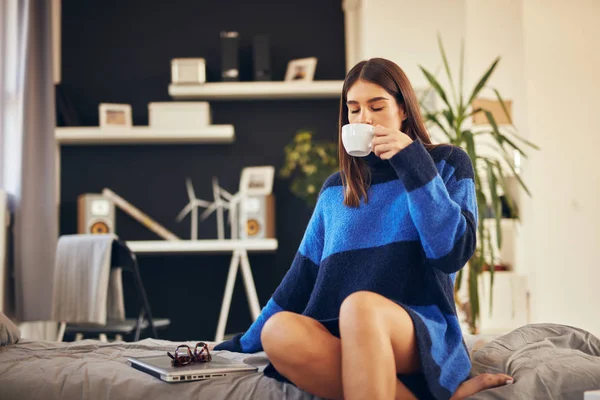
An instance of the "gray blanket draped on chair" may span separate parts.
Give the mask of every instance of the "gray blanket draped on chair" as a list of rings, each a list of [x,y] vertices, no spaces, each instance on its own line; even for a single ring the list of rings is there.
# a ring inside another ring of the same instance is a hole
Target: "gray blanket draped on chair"
[[[114,234],[102,235],[83,234],[85,235],[66,235],[60,237],[57,246],[54,276],[53,305],[53,320],[75,323],[84,323],[105,324],[107,320],[123,320],[125,316],[122,283],[121,268],[111,268],[111,258],[113,243],[118,239]]]

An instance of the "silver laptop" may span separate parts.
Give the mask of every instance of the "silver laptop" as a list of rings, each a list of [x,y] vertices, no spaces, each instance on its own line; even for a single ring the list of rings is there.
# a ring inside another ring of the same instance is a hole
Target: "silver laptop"
[[[128,358],[128,363],[135,369],[145,372],[166,382],[174,383],[187,381],[202,380],[233,375],[239,375],[252,373],[258,371],[257,367],[252,366],[216,355],[212,355],[212,361],[203,363],[195,363],[185,366],[176,367],[172,366],[170,358],[166,354],[163,356],[152,356],[146,357]]]

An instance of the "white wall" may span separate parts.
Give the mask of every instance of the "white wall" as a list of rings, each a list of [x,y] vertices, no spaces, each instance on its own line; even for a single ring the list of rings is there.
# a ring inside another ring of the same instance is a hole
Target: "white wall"
[[[365,59],[375,57],[387,58],[397,63],[404,71],[413,85],[417,88],[427,86],[427,82],[418,65],[421,65],[433,73],[437,68],[440,72],[438,76],[443,77],[441,59],[437,43],[437,31],[442,35],[450,65],[458,66],[459,57],[460,41],[464,36],[465,0],[421,0],[417,1],[403,0],[362,0],[361,18],[362,22],[362,45],[359,59]]]
[[[558,0],[526,0],[523,9],[523,24],[529,137],[542,146],[542,151],[534,155],[524,172],[534,194],[533,200],[524,202],[528,219],[523,226],[526,246],[526,259],[529,266],[533,316],[536,321],[554,321],[581,327],[600,336],[600,321],[598,306],[600,298],[600,169],[596,161],[600,144],[600,132],[596,117],[600,108],[600,51],[600,2],[593,0],[580,0],[573,2]]]
[[[529,151],[530,159],[523,162],[523,176],[533,194],[532,200],[520,192],[522,224],[517,241],[515,270],[528,275],[531,294],[532,322],[556,322],[584,328],[600,336],[600,319],[596,313],[600,295],[600,169],[594,161],[600,142],[600,133],[594,117],[600,106],[600,80],[597,75],[600,70],[600,0],[485,0],[362,0],[360,7],[361,30],[360,58],[385,57],[397,62],[406,72],[415,87],[427,85],[418,65],[434,70],[441,66],[435,33],[441,32],[451,65],[457,66],[461,38],[466,40],[466,61],[465,80],[469,87],[473,85],[497,55],[503,57],[489,85],[496,87],[505,97],[513,100],[513,118],[519,133],[542,147],[541,152]]]

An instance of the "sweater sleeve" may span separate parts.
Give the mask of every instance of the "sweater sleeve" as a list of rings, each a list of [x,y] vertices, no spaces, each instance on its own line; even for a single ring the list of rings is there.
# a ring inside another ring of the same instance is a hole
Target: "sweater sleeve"
[[[270,299],[262,310],[259,316],[245,333],[237,335],[232,339],[216,345],[215,350],[226,350],[244,353],[254,353],[262,350],[261,333],[263,326],[270,317],[281,311],[288,311],[302,314],[307,304],[315,284],[318,266],[322,254],[324,233],[323,228],[323,222],[320,202],[318,202],[309,222],[298,250],[288,271]]]
[[[460,147],[451,147],[451,152],[442,162],[449,171],[443,180],[432,158],[421,142],[417,140],[391,158],[390,162],[406,188],[409,212],[417,230],[429,265],[447,273],[453,273],[461,269],[474,253],[476,245],[477,215],[477,206],[474,181],[473,167],[470,158]]]

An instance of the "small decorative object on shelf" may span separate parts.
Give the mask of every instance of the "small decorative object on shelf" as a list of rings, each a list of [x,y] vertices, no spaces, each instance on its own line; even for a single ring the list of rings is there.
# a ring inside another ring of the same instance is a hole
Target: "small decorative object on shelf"
[[[254,77],[254,81],[270,81],[272,78],[271,74],[270,43],[268,35],[256,35],[253,39],[253,55]]]
[[[215,197],[215,201],[212,203],[208,201],[197,198],[193,186],[191,179],[187,177],[186,182],[186,186],[189,202],[181,211],[176,218],[176,222],[181,222],[186,215],[190,213],[191,223],[191,231],[190,240],[198,240],[198,208],[201,207],[208,209],[216,206],[218,214],[218,235],[219,239],[224,239],[222,223],[222,207],[219,207],[217,199],[218,193]],[[214,182],[215,178],[213,180],[213,186],[216,184],[218,189],[218,183]]]
[[[275,170],[273,166],[246,167],[242,172],[240,187],[240,192],[247,194],[242,199],[240,203],[240,237],[243,239],[256,239],[275,238],[275,199],[272,192]]]
[[[212,123],[210,104],[207,102],[152,102],[148,103],[149,119],[149,126],[153,128],[169,130],[191,130],[206,127]]]
[[[317,58],[315,57],[291,60],[288,64],[284,81],[313,81],[317,63]]]
[[[78,195],[77,207],[78,211],[77,217],[78,225],[78,233],[83,234],[104,234],[115,233],[115,204],[109,199],[101,194],[89,193]]]
[[[171,60],[171,82],[174,84],[197,84],[205,83],[206,79],[206,73],[205,58],[177,58]]]
[[[234,31],[230,32],[225,31],[220,33],[221,41],[221,76],[223,81],[239,81],[239,71],[238,48],[238,41],[239,33]]]
[[[212,184],[214,200],[210,202],[196,198],[190,178],[186,182],[189,202],[181,211],[176,219],[179,223],[189,212],[191,216],[191,240],[197,240],[198,207],[207,208],[200,216],[201,222],[209,217],[215,211],[217,215],[217,235],[219,240],[225,240],[223,210],[229,210],[228,222],[231,228],[231,239],[258,239],[275,238],[274,209],[274,198],[272,194],[273,180],[275,171],[273,166],[244,167],[241,175],[239,191],[233,195],[218,185],[218,179],[214,176]]]
[[[146,227],[157,234],[164,239],[169,240],[181,240],[175,235],[166,229],[161,225],[127,201],[109,189],[105,187],[102,192],[103,196],[110,199],[118,207]]]
[[[126,104],[101,103],[99,106],[99,125],[103,128],[132,128],[132,109],[130,104]]]

